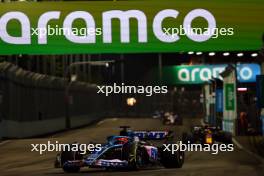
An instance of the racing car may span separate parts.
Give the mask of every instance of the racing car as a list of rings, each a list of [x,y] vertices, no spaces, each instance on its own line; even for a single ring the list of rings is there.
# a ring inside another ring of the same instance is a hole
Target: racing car
[[[152,117],[156,119],[158,119],[158,118],[162,120],[163,125],[182,125],[183,122],[181,117],[177,114],[173,112],[169,112],[168,110],[168,112],[160,111],[155,111]]]
[[[64,151],[58,154],[55,161],[55,167],[60,167],[66,172],[79,172],[81,167],[99,168],[110,169],[123,169],[136,170],[156,166],[163,166],[166,168],[181,168],[184,162],[184,152],[180,151],[173,154],[171,152],[164,150],[164,145],[160,146],[156,146],[150,143],[149,140],[165,140],[166,143],[171,142],[172,132],[168,131],[134,131],[130,130],[128,126],[121,126],[122,130],[121,130],[119,135],[115,135],[107,137],[107,142],[103,144],[100,151],[96,151],[89,153],[83,155],[78,152]]]
[[[204,126],[195,126],[191,129],[191,133],[183,133],[182,137],[182,141],[185,143],[189,143],[187,142],[194,143],[208,144],[212,144],[215,142],[221,142],[227,144],[233,143],[232,142],[232,134],[228,132],[223,131],[219,128],[214,126],[202,125]]]
[[[166,112],[165,114],[164,112],[163,120],[162,120],[164,125],[182,125],[182,119],[179,117],[180,116],[172,112]]]

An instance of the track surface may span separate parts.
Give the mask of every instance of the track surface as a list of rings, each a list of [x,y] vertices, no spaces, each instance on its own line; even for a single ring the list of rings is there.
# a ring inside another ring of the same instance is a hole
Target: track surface
[[[53,165],[56,152],[47,152],[42,155],[36,152],[31,152],[31,144],[45,143],[49,140],[55,142],[56,140],[62,143],[68,143],[76,141],[83,143],[94,142],[104,142],[106,136],[113,134],[118,134],[120,124],[121,125],[129,125],[135,129],[141,130],[150,129],[159,129],[159,130],[171,128],[179,134],[183,131],[187,130],[192,125],[199,124],[199,119],[185,119],[183,126],[170,127],[166,126],[162,126],[160,121],[156,119],[146,118],[135,119],[127,118],[118,119],[113,118],[102,121],[93,126],[75,130],[58,134],[44,138],[40,138],[17,140],[12,140],[4,144],[0,145],[0,175],[20,175],[53,176],[68,175],[103,176],[158,176],[162,175],[171,176],[224,176],[264,176],[264,165],[253,156],[240,149],[236,148],[234,152],[223,152],[215,155],[205,152],[188,152],[186,158],[183,168],[179,169],[173,169],[157,168],[139,171],[127,172],[119,172],[115,171],[109,172],[101,170],[96,170],[87,168],[83,168],[80,173],[74,174],[64,174],[62,170],[53,168]]]

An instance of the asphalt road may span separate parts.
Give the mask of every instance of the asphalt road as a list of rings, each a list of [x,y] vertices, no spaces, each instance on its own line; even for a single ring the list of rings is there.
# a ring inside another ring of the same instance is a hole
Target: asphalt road
[[[61,143],[70,143],[76,141],[83,143],[94,142],[104,142],[106,136],[113,134],[118,134],[120,124],[121,125],[129,125],[134,128],[139,130],[152,129],[159,129],[159,130],[172,128],[178,134],[188,129],[192,125],[199,124],[199,119],[184,119],[184,125],[175,127],[167,126],[162,126],[160,121],[156,119],[146,118],[137,119],[125,118],[121,119],[111,118],[102,121],[92,126],[58,134],[43,138],[26,139],[18,140],[11,140],[0,145],[0,175],[20,175],[53,176],[66,175],[62,170],[53,168],[53,165],[56,152],[47,152],[41,155],[36,152],[31,152],[31,144],[45,143],[49,140],[53,142],[58,141]],[[174,169],[156,168],[138,171],[129,172],[125,171],[120,172],[116,171],[109,172],[96,169],[83,168],[80,173],[74,174],[66,174],[67,175],[104,176],[159,176],[163,175],[170,176],[174,175],[181,176],[260,176],[264,176],[264,165],[252,155],[236,147],[234,152],[223,152],[216,155],[213,155],[207,152],[188,152],[186,158],[183,168],[179,169]]]

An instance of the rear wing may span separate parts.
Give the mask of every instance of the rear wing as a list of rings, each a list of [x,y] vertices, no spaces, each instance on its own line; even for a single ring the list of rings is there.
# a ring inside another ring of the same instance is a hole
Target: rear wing
[[[173,132],[171,131],[164,131],[158,130],[160,131],[150,130],[138,130],[134,131],[129,129],[131,127],[127,126],[121,126],[119,127],[123,129],[120,131],[120,135],[134,137],[136,136],[137,137],[140,139],[147,140],[161,140],[171,138],[173,138]]]
[[[215,131],[213,130],[218,130],[218,128],[214,126],[194,126],[193,129],[194,130],[207,129],[212,130]]]
[[[160,140],[167,139],[171,137],[173,137],[172,131],[133,131],[133,135],[138,137],[139,139],[150,140]]]

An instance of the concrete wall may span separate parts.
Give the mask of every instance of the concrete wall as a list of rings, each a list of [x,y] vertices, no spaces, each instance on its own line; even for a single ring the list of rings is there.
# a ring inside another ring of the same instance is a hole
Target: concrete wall
[[[27,71],[9,63],[4,62],[0,64],[0,138],[22,138],[36,136],[51,133],[58,131],[64,130],[65,126],[66,102],[65,90],[67,86],[71,102],[69,105],[69,115],[71,119],[71,127],[73,128],[89,124],[93,121],[101,118],[106,115],[100,110],[106,109],[107,105],[105,102],[106,97],[96,94],[96,85],[92,85],[84,82],[72,82],[70,85],[65,79],[57,77],[39,74]]]
[[[65,127],[64,119],[62,118],[59,118],[55,119],[37,121],[28,121],[22,122],[10,120],[3,120],[0,124],[0,133],[2,137],[7,138],[20,138],[31,137],[44,134],[51,133],[57,131],[63,130]]]
[[[65,128],[65,119],[63,116],[62,118],[58,118],[46,120],[30,121],[22,121],[4,120],[0,122],[0,139],[3,138],[23,138],[32,137],[40,135],[48,134],[64,130]],[[95,115],[90,117],[83,115],[84,116],[71,117],[71,127],[74,128],[86,125],[101,119],[101,117]]]

